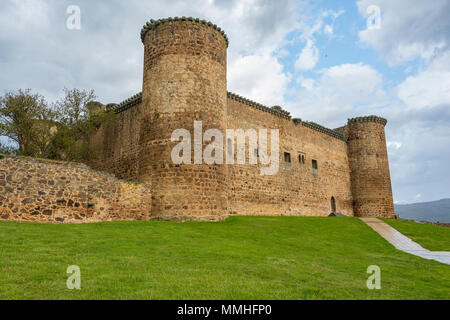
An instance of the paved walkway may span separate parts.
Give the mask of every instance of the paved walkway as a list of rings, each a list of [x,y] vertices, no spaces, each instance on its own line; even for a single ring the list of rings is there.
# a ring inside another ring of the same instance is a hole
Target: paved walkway
[[[430,260],[434,260],[442,263],[450,265],[450,252],[446,251],[440,252],[433,252],[426,249],[421,246],[393,228],[386,223],[376,218],[361,218],[362,222],[363,221],[390,243],[399,250]]]

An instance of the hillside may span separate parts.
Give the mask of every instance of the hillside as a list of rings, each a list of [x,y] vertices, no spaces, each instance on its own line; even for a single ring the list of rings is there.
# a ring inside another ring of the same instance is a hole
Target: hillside
[[[442,200],[430,202],[420,203],[401,205],[395,205],[396,214],[400,215],[402,219],[421,221],[437,222],[446,223],[450,223],[450,199],[442,199]]]
[[[397,250],[358,218],[244,217],[233,217],[225,221],[216,223],[196,222],[180,223],[151,221],[117,222],[75,225],[65,225],[0,222],[0,241],[2,245],[0,252],[0,299],[235,299],[450,299],[450,279],[449,266],[417,257]],[[367,267],[377,265],[381,268],[382,290],[368,290],[367,285]],[[68,266],[79,265],[81,273],[81,290],[68,290],[66,286]]]

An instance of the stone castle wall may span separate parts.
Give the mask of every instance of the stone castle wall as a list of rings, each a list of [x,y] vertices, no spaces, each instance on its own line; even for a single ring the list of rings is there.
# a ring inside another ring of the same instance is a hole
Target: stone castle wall
[[[349,216],[353,216],[352,199],[347,143],[345,138],[338,134],[322,132],[312,124],[294,121],[271,110],[260,110],[243,103],[229,95],[227,102],[227,129],[278,129],[280,133],[279,173],[272,176],[262,176],[260,172],[261,165],[228,165],[228,180],[227,193],[229,214],[248,215],[292,215],[325,216],[331,213],[331,197],[335,198],[337,211]],[[139,149],[134,139],[140,135],[138,132],[142,103],[137,104],[118,113],[115,120],[97,133],[94,138],[100,145],[93,150],[101,150],[106,145],[108,150],[97,153],[100,160],[93,165],[96,169],[113,173],[123,179],[137,179],[138,174],[134,174],[137,163],[134,159],[139,158]],[[287,165],[284,161],[284,152],[290,152],[292,163]],[[312,167],[312,160],[316,160],[318,164],[317,173]],[[300,163],[298,158],[301,153],[305,156],[305,163]],[[181,165],[180,168],[187,170],[191,166]],[[246,150],[250,150],[247,142]]]
[[[349,216],[353,216],[351,187],[350,180],[350,169],[347,154],[347,145],[345,141],[318,131],[278,115],[252,108],[234,99],[228,99],[228,129],[256,129],[263,128],[279,130],[280,141],[279,170],[278,174],[271,176],[262,176],[260,172],[261,165],[234,165],[229,167],[229,176],[230,182],[229,197],[232,214],[245,215],[290,215],[313,216],[328,216],[332,211],[330,198],[335,197],[336,211]],[[290,153],[291,163],[285,163],[284,152]],[[317,171],[312,168],[312,160],[316,160],[318,165]],[[300,154],[304,156],[304,163],[299,161]]]
[[[0,160],[0,220],[58,223],[76,223],[129,220],[150,220],[151,208],[151,193],[150,186],[146,184],[135,184],[121,181],[111,175],[95,172],[85,165],[77,164],[65,164],[51,161],[14,157],[7,157]]]
[[[140,140],[141,134],[142,102],[119,113],[116,113],[115,118],[111,119],[100,128],[96,133],[92,135],[90,143],[92,151],[92,157],[88,165],[93,168],[100,171],[108,172],[121,179],[132,181],[144,181],[140,179],[139,170],[139,158],[141,154]]]

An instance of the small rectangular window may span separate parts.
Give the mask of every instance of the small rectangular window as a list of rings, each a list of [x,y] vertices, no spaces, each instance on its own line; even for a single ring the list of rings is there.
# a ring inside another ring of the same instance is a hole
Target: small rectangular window
[[[291,164],[291,154],[287,152],[285,152],[284,155],[284,162],[288,164]]]
[[[312,167],[313,171],[317,171],[318,169],[318,164],[317,160],[312,160]]]

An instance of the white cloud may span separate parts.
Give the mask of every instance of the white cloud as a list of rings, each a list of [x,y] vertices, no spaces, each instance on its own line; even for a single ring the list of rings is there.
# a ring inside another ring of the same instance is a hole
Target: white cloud
[[[295,63],[295,69],[298,70],[309,70],[314,69],[319,60],[319,51],[317,47],[315,46],[311,40],[308,40],[305,47],[303,49]]]
[[[329,37],[334,37],[334,26],[336,19],[345,12],[342,10],[336,11],[330,10],[324,10],[317,14],[311,17],[301,16],[297,29],[300,33],[299,40],[305,43],[305,45],[298,56],[294,66],[296,71],[306,71],[314,69],[318,62],[320,57],[318,48],[315,44],[317,34],[321,34],[323,33]]]
[[[308,78],[299,77],[296,82],[302,86],[300,87],[302,87],[307,90],[313,90],[315,87],[316,82],[314,79]]]
[[[450,31],[450,20],[447,15],[450,11],[450,1],[446,0],[433,0],[432,3],[421,0],[359,0],[357,4],[360,12],[364,17],[369,18],[370,14],[366,12],[368,7],[374,5],[379,7],[381,11],[381,25],[379,29],[374,28],[361,31],[359,35],[361,42],[374,48],[381,53],[386,60],[391,64],[397,64],[414,59],[418,57],[427,60],[449,45]]]
[[[24,32],[31,30],[39,30],[41,31],[49,28],[50,24],[49,16],[50,10],[48,4],[42,1],[28,0],[10,0],[4,4],[5,8],[0,11],[0,27],[2,31],[0,38],[2,38],[8,34]],[[4,30],[8,30],[7,34]]]
[[[236,54],[241,53],[248,55],[273,53],[279,47],[287,33],[291,32],[297,28],[297,18],[300,4],[294,0],[283,0],[279,1],[265,0],[215,0],[213,5],[200,5],[200,12],[209,19],[214,18],[215,23],[221,26],[226,32],[230,39],[230,46],[229,51]],[[196,0],[200,3],[203,1]],[[196,7],[193,3],[192,7]]]
[[[408,109],[414,108],[418,109],[423,108],[430,108],[442,104],[450,104],[450,51],[447,51],[440,56],[432,60],[427,68],[416,75],[408,77],[403,83],[398,86],[397,90],[398,94],[398,98],[402,100]]]
[[[342,126],[345,122],[349,115],[353,115],[367,112],[365,106],[375,104],[381,101],[385,98],[383,93],[380,88],[382,81],[382,76],[370,66],[362,63],[355,64],[344,64],[323,69],[319,71],[320,78],[316,80],[308,78],[300,78],[298,82],[300,87],[295,89],[295,101],[287,105],[292,114],[308,120],[313,120],[335,127]]]
[[[397,149],[397,150],[401,148],[402,144],[401,142],[393,141],[392,142],[390,141],[387,142],[387,147],[389,148],[393,148]]]
[[[333,32],[333,27],[330,25],[326,25],[324,28],[324,33],[329,36],[332,36],[334,31]]]
[[[289,74],[284,74],[282,66],[273,55],[263,55],[241,56],[234,58],[228,67],[228,86],[230,91],[238,93],[262,103],[270,105],[282,104],[283,100],[283,96],[289,83],[290,79]]]

